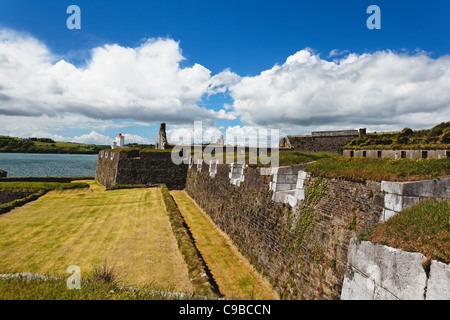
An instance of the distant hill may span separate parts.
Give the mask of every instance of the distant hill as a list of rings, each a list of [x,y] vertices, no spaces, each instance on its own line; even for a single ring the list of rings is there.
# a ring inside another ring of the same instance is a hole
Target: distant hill
[[[24,139],[15,137],[4,136],[0,136],[0,153],[39,153],[74,154],[96,154],[101,150],[111,148],[107,145],[101,145],[66,142],[58,142],[48,138],[28,138]]]

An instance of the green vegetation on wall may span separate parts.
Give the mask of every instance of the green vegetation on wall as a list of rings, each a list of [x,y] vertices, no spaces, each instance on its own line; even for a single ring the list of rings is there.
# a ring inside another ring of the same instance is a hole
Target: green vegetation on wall
[[[285,246],[288,253],[292,253],[294,249],[294,242],[295,244],[295,253],[299,254],[304,240],[309,231],[313,230],[315,205],[318,203],[325,193],[327,185],[327,180],[322,177],[317,177],[311,185],[307,187],[304,201],[299,208],[297,220],[298,221],[294,222],[295,219],[291,208],[289,205],[287,212],[287,220],[285,232]],[[295,226],[293,233],[292,233],[295,238],[294,240],[287,233]]]
[[[354,139],[343,148],[346,149],[424,149],[450,149],[450,122],[443,122],[430,129],[422,130],[413,130],[409,128],[404,128],[401,132],[389,133],[373,133],[360,137]]]
[[[308,166],[306,170],[316,175],[324,175],[330,178],[342,178],[352,181],[361,182],[366,180],[379,181],[400,181],[425,180],[445,177],[450,175],[450,159],[392,159],[360,158],[349,158],[340,156],[332,159],[322,159]]]

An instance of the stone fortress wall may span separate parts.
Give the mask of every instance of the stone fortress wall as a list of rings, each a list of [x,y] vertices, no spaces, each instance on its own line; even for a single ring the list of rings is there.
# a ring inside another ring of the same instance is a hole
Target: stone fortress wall
[[[410,280],[409,269],[394,270],[376,264],[384,261],[378,254],[377,259],[360,262],[370,265],[375,274],[358,272],[354,264],[354,252],[360,252],[354,239],[361,232],[392,217],[403,209],[427,197],[450,198],[450,178],[411,182],[385,182],[367,181],[363,183],[314,176],[303,170],[305,165],[274,168],[250,168],[243,164],[211,164],[200,162],[192,164],[188,172],[186,190],[221,229],[229,235],[240,250],[262,275],[267,276],[280,294],[287,299],[340,299],[355,299],[359,297],[375,299],[406,299],[410,297],[425,297],[426,286],[411,286],[409,290],[418,291],[413,293],[397,294],[404,289],[374,281],[381,269],[385,278],[389,274],[398,278],[396,283],[401,286]],[[441,283],[433,294],[427,298],[449,297],[450,279],[450,266],[434,261],[434,278],[422,283]],[[384,250],[388,256],[392,250],[400,250],[389,248]],[[372,294],[375,286],[379,289],[377,294]],[[363,294],[357,290],[368,290]],[[361,289],[362,280],[366,286]],[[349,260],[348,252],[352,253]]]
[[[183,164],[177,165],[172,162],[171,156],[171,152],[142,152],[135,150],[113,149],[115,150],[104,150],[99,153],[96,175],[96,179],[99,183],[108,188],[114,185],[137,184],[165,184],[170,189],[184,189],[186,183],[187,169],[187,165]]]
[[[409,284],[410,268],[390,269],[383,264],[394,249],[357,243],[354,239],[363,231],[390,218],[402,210],[427,197],[450,198],[450,178],[412,182],[379,182],[375,181],[357,182],[315,176],[305,171],[307,164],[284,167],[250,167],[243,163],[222,164],[215,161],[189,160],[187,164],[175,165],[171,160],[171,152],[150,152],[118,150],[105,150],[99,154],[96,177],[97,181],[107,187],[119,184],[135,184],[164,183],[171,189],[184,189],[224,232],[228,234],[240,251],[262,275],[266,276],[284,299],[406,299],[410,297],[450,299],[450,266],[432,261],[432,273],[425,272],[426,279],[418,284]],[[339,151],[339,145],[354,137],[355,131],[336,133],[319,133],[305,139],[328,139],[337,143],[333,148],[328,142],[327,148]],[[413,292],[399,294],[406,282]],[[411,265],[402,261],[397,253],[399,266]],[[365,263],[358,257],[367,257]],[[293,146],[283,145],[287,149]],[[392,274],[396,280],[392,283]]]

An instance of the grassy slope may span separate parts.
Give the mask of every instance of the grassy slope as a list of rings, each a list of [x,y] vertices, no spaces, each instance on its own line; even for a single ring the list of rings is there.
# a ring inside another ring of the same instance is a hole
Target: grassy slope
[[[66,268],[71,265],[79,265],[83,274],[91,272],[94,266],[102,264],[105,259],[111,264],[115,264],[120,274],[125,276],[126,285],[143,285],[152,283],[152,288],[182,292],[191,292],[192,288],[187,275],[186,265],[178,251],[176,241],[170,226],[159,188],[144,189],[105,191],[93,182],[93,189],[85,190],[51,191],[36,201],[14,210],[0,217],[0,273],[28,272],[66,277]]]
[[[213,275],[217,283],[222,294],[227,298],[258,299],[278,299],[279,297],[275,291],[271,289],[270,284],[257,273],[243,256],[236,249],[227,235],[220,231],[206,215],[186,193],[185,191],[171,191],[171,194],[174,198],[178,206],[196,241],[196,244]]]
[[[440,178],[450,176],[450,159],[420,159],[416,160],[406,159],[383,159],[361,158],[348,158],[342,156],[334,158],[322,159],[308,166],[307,171],[311,172],[317,175],[324,175],[331,178],[343,178],[355,181],[362,181],[367,180],[380,181],[384,180],[389,181],[399,181],[422,180]]]
[[[361,236],[361,238],[393,247],[400,248],[407,251],[420,252],[426,256],[446,263],[450,263],[450,200],[437,200],[429,199],[421,202],[412,207],[406,209],[386,222],[375,227],[366,234]]]

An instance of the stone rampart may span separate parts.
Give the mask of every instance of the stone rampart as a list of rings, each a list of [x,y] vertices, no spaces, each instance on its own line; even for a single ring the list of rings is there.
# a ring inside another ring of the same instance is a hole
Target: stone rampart
[[[178,165],[174,163],[171,158],[171,152],[148,152],[136,150],[124,150],[117,149],[113,150],[105,150],[99,153],[96,175],[96,180],[107,188],[114,185],[129,184],[160,184],[164,183],[170,189],[184,189],[186,181],[187,165],[182,163]]]
[[[273,201],[274,191],[270,189],[273,176],[265,174],[266,168],[245,167],[239,185],[234,185],[230,176],[231,164],[218,164],[214,178],[210,177],[209,163],[202,163],[201,168],[194,163],[188,172],[186,190],[222,230],[228,234],[239,249],[261,274],[268,277],[277,290],[285,299],[339,299],[347,260],[347,246],[351,238],[360,232],[378,223],[382,208],[377,197],[383,197],[379,183],[358,183],[342,180],[311,177],[303,180],[302,186],[310,198],[316,199],[312,203],[301,202],[293,207],[286,203]],[[295,190],[298,180],[297,174],[291,185]]]

